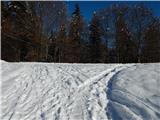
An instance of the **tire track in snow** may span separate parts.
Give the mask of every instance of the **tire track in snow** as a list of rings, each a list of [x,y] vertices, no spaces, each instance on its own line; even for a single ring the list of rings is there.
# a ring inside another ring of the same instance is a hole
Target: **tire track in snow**
[[[119,73],[123,70],[127,69],[133,66],[136,66],[134,65],[127,65],[122,67],[121,66],[118,70],[117,68],[117,72],[116,72],[109,77],[109,81],[107,83],[107,89],[106,90],[107,96],[108,102],[107,100],[106,113],[107,115],[109,120],[112,120],[112,114],[113,114],[110,108],[110,106],[112,103],[117,104],[120,106],[121,106],[129,113],[127,114],[132,114],[132,117],[137,120],[142,120],[142,118],[134,112],[131,110],[125,105],[116,101],[112,100],[111,98],[112,92],[111,94],[112,90],[112,83],[114,79],[114,76],[115,78],[117,74],[118,76],[118,72]]]
[[[141,99],[143,98],[140,98],[137,96],[133,94],[126,90],[127,91],[123,91],[118,89],[114,89],[113,92],[118,92],[127,96],[129,96],[139,102],[145,106],[149,109],[157,114],[159,114],[160,117],[160,112],[153,108],[151,107],[153,106],[149,106],[146,102],[145,104],[144,100]],[[116,100],[116,102],[117,102],[117,101]]]
[[[98,118],[100,111],[102,115],[100,119],[107,119],[106,110],[106,103],[107,99],[106,92],[106,81],[108,82],[110,79],[112,75],[117,74],[115,73],[119,71],[117,71],[115,72],[116,69],[120,68],[119,70],[125,69],[120,67],[122,66],[117,66],[102,72],[97,76],[94,77],[87,80],[82,84],[79,87],[78,85],[77,91],[70,97],[73,98],[80,98],[80,100],[79,101],[75,101],[71,103],[72,107],[74,103],[79,103],[77,107],[77,105],[73,108],[75,109],[80,107],[78,107],[79,105],[83,108],[79,108],[81,109],[81,113],[80,110],[77,114],[74,110],[74,114],[76,113],[77,115],[82,116],[81,114],[83,113],[83,117],[85,112],[86,116],[87,117],[82,119],[91,119],[93,120],[98,119],[97,116]],[[84,101],[84,96],[90,96],[85,99]],[[95,107],[99,106],[99,108],[98,109]],[[74,118],[76,117],[72,116],[73,119],[76,119]],[[70,114],[73,115],[73,113]],[[80,119],[79,117],[78,119]]]
[[[83,87],[87,85],[91,86],[90,87],[91,98],[90,96],[89,100],[89,104],[88,102],[89,105],[88,107],[89,113],[90,115],[92,120],[103,119],[107,120],[109,118],[107,113],[107,109],[106,108],[108,103],[108,99],[106,93],[107,88],[105,87],[109,84],[108,83],[112,77],[114,75],[118,73],[116,72],[123,70],[121,69],[125,69],[120,65],[115,67],[114,67],[108,70],[103,72],[99,75],[93,78],[91,79],[93,80],[86,81],[86,82]],[[81,85],[80,88],[82,87]]]

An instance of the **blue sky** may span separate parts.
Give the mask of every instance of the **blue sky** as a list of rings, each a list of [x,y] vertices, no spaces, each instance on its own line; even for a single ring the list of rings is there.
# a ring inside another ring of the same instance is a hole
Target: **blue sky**
[[[80,7],[81,11],[81,13],[85,19],[85,20],[89,21],[91,19],[93,12],[99,9],[105,8],[110,6],[111,5],[115,3],[125,4],[132,5],[139,4],[143,3],[146,6],[152,9],[154,13],[154,15],[159,16],[160,16],[160,1],[142,1],[144,2],[140,1],[70,1],[65,3],[67,3],[68,10],[70,15],[71,15],[75,8],[75,4],[78,3]]]

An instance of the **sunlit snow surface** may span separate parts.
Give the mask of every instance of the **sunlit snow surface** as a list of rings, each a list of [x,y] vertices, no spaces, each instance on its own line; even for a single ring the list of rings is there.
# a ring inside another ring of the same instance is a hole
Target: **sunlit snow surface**
[[[106,120],[110,119],[115,120],[160,120],[160,63],[152,64],[124,64],[126,65],[118,64],[71,64],[37,63],[9,63],[1,61],[1,73],[2,77],[1,80],[2,84],[1,89],[2,93],[1,98],[2,101],[1,106],[2,107],[1,118],[3,120]]]

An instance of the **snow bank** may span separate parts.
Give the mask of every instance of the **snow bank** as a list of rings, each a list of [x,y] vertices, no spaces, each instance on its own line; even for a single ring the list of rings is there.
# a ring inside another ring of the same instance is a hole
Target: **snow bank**
[[[116,76],[114,76],[110,82],[109,87],[110,87],[110,91],[108,91],[108,94],[110,101],[108,105],[111,116],[113,120],[117,120],[121,119],[126,120],[156,120],[160,119],[160,64],[139,64],[119,72]]]

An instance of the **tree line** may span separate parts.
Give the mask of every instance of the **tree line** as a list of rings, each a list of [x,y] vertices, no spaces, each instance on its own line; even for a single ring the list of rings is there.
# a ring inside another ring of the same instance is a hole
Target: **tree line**
[[[131,63],[160,62],[160,18],[155,16],[151,9],[147,8],[143,4],[139,4],[134,6],[121,5],[115,4],[103,9],[95,11],[93,14],[90,22],[86,22],[81,14],[81,10],[78,4],[76,5],[71,17],[68,15],[67,10],[66,3],[62,1],[49,1],[45,2],[35,1],[6,1],[8,2],[1,1],[1,28],[2,34],[1,45],[1,56],[3,60],[10,61],[33,61],[71,63]]]

